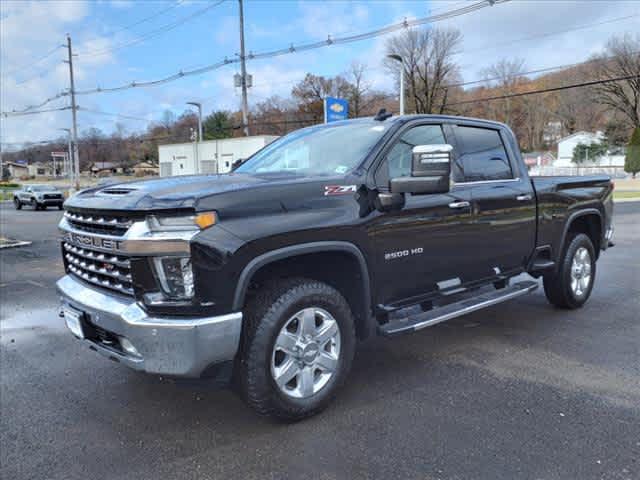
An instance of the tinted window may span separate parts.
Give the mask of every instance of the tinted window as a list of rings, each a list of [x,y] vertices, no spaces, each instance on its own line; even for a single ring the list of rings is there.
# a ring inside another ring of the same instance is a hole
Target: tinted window
[[[469,182],[476,181],[509,179],[514,178],[506,151],[498,131],[489,129],[458,126],[456,130],[456,137],[458,141],[458,162],[463,167],[465,181]]]
[[[440,125],[423,125],[412,128],[404,133],[396,142],[387,155],[386,160],[390,179],[405,176],[411,176],[412,154],[412,150],[414,146],[419,145],[445,144],[446,142]]]

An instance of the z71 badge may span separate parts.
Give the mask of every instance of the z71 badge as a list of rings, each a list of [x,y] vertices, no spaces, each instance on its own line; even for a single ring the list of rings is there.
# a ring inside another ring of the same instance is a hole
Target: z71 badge
[[[356,192],[356,185],[326,185],[324,193],[325,196],[336,195],[342,195]]]

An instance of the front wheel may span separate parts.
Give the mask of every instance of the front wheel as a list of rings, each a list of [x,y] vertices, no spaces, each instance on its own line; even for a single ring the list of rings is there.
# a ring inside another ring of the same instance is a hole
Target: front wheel
[[[316,281],[304,279],[293,279],[277,283],[251,301],[246,311],[239,381],[243,395],[248,404],[260,413],[291,421],[298,420],[316,414],[328,405],[348,375],[355,351],[355,330],[353,316],[348,304],[342,295],[329,285]]]
[[[581,307],[588,300],[593,287],[596,271],[596,259],[594,246],[587,235],[580,233],[569,238],[567,246],[559,262],[558,269],[555,273],[544,276],[544,291],[549,302],[558,307],[573,309]]]
[[[14,206],[16,210],[21,210],[22,206],[22,204],[20,200],[16,197],[14,197]]]

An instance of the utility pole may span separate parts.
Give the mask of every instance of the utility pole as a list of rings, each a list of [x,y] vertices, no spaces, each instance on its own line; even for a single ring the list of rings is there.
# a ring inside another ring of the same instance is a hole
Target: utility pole
[[[245,136],[249,136],[248,115],[247,83],[247,78],[245,60],[244,30],[243,9],[243,0],[239,0],[239,11],[240,33],[240,52],[241,74],[242,105],[242,118]]]
[[[75,181],[75,186],[76,192],[80,187],[79,183],[80,177],[79,159],[77,137],[77,109],[75,96],[75,92],[73,68],[72,58],[73,58],[70,34],[67,34],[67,38],[68,60],[70,76],[70,92],[72,108],[72,157]]]

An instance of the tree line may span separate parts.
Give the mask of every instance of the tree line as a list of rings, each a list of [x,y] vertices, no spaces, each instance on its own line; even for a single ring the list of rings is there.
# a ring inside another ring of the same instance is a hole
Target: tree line
[[[610,38],[602,52],[583,63],[538,75],[526,74],[529,67],[521,58],[502,59],[480,71],[480,78],[465,83],[455,56],[463,41],[462,32],[452,28],[425,28],[407,30],[387,40],[386,53],[402,57],[402,63],[388,57],[382,66],[398,83],[400,68],[404,69],[406,113],[462,115],[490,119],[506,123],[514,130],[524,152],[552,149],[561,137],[579,131],[604,131],[609,146],[626,146],[634,130],[640,128],[640,34],[627,34]],[[374,88],[367,78],[368,66],[355,61],[344,74],[331,77],[308,74],[293,86],[288,97],[272,96],[254,104],[248,117],[251,135],[283,135],[293,130],[323,122],[323,99],[329,95],[349,100],[349,117],[373,116],[382,108],[397,113],[398,95]],[[110,135],[94,127],[81,132],[79,142],[81,170],[95,163],[108,162],[127,168],[141,161],[158,163],[158,145],[193,141],[198,118],[191,110],[178,115],[166,110],[160,120],[152,123],[144,131],[129,132],[119,123]],[[243,136],[240,111],[212,111],[203,120],[204,140]],[[30,163],[50,160],[50,151],[66,150],[66,139],[60,139],[46,144],[29,145],[18,151],[5,153],[6,161],[25,160]],[[621,81],[531,95],[527,92],[617,77],[627,77]]]

